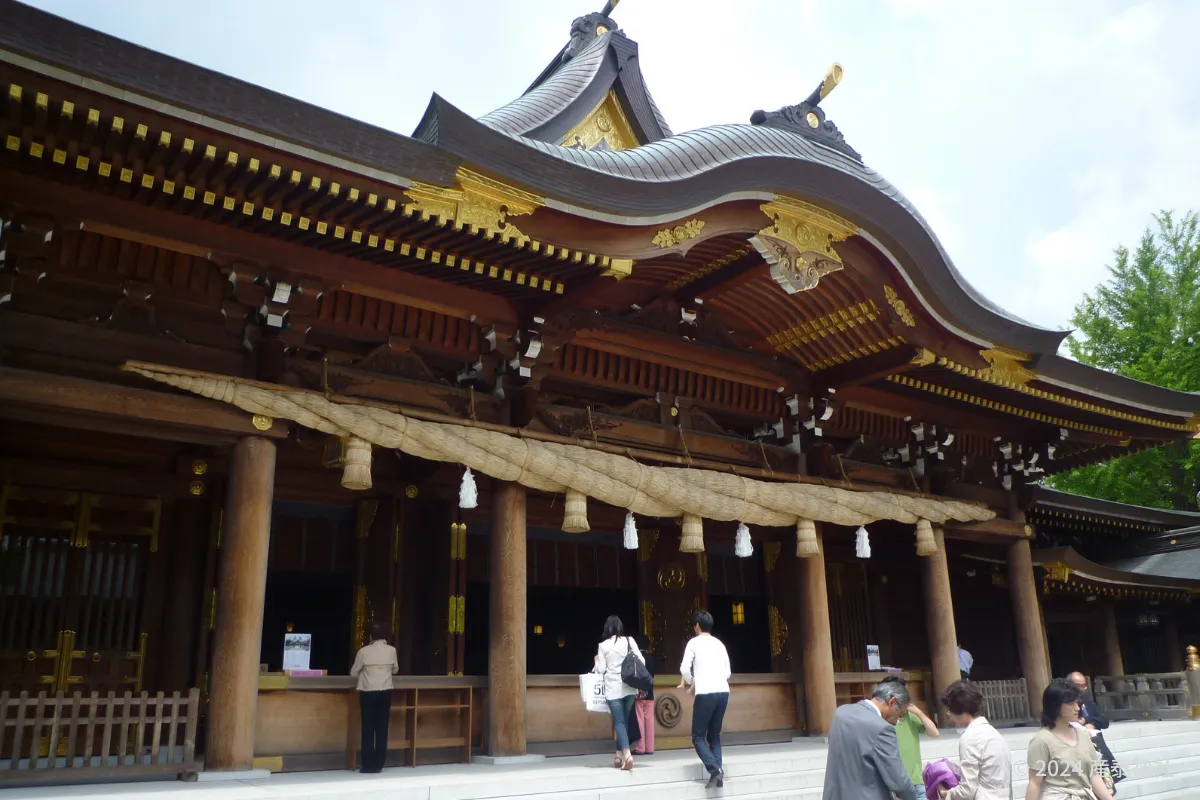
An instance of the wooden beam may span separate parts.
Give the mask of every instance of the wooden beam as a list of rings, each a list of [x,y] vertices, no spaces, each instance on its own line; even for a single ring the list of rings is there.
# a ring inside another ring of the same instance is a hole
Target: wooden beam
[[[0,403],[17,405],[36,410],[52,410],[66,415],[79,414],[102,418],[144,423],[195,432],[206,432],[238,436],[254,435],[275,438],[287,438],[290,423],[276,419],[269,430],[261,431],[254,428],[251,415],[229,405],[192,396],[179,395],[54,375],[0,367]]]
[[[758,251],[752,251],[736,261],[676,290],[675,297],[681,301],[696,298],[703,300],[742,283],[754,277],[758,268],[766,265]]]
[[[1015,540],[1032,538],[1032,527],[1020,521],[1015,521],[1001,517],[997,517],[988,521],[968,523],[952,522],[945,523],[944,528],[948,538],[964,539],[978,541],[985,540]]]
[[[632,326],[623,326],[619,329],[613,328],[585,328],[576,331],[573,343],[593,349],[673,367],[773,391],[790,383],[781,365],[772,364],[773,369],[759,363],[760,356],[703,345]]]
[[[367,288],[391,301],[464,319],[473,319],[481,325],[496,323],[517,324],[515,308],[503,298],[342,255],[336,255],[305,246],[154,208],[114,197],[88,193],[42,179],[7,171],[0,173],[0,197],[19,198],[22,204],[61,217],[104,224],[113,236],[125,232],[140,239],[151,235],[160,246],[170,246],[187,253],[201,247],[213,258],[288,265],[290,271],[348,291]]]
[[[147,336],[13,311],[0,314],[0,347],[66,356],[99,364],[119,365],[129,359],[237,376],[245,376],[245,352],[240,350],[226,350]]]
[[[818,371],[813,376],[813,386],[818,391],[831,388],[836,390],[871,383],[891,375],[906,372],[921,366],[920,361],[913,361],[917,354],[914,348],[906,346],[889,349],[861,358],[848,361],[830,368]]]

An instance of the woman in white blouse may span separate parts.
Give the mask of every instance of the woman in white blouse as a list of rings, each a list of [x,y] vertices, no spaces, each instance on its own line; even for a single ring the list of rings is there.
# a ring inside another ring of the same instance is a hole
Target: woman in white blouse
[[[949,686],[942,699],[956,725],[965,729],[959,740],[959,766],[963,777],[958,786],[948,790],[942,789],[938,792],[943,800],[1012,800],[1012,773],[1010,751],[1003,738],[982,714],[984,697],[979,686],[969,681],[961,680]]]
[[[625,636],[622,623],[619,617],[614,615],[607,618],[603,632],[604,639],[599,643],[593,672],[603,675],[605,698],[608,703],[618,747],[613,766],[625,770],[632,770],[633,764],[628,734],[627,721],[633,709],[637,693],[636,689],[625,684],[622,679],[622,665],[630,651],[644,665],[645,661],[634,639]]]

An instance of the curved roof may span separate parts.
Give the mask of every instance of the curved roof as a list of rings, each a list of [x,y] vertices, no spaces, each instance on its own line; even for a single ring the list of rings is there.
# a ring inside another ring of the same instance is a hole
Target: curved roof
[[[578,54],[567,62],[549,77],[515,100],[479,118],[480,122],[506,134],[524,135],[548,122],[564,111],[581,96],[592,83],[604,63],[612,33],[607,33],[597,37]]]
[[[1004,311],[979,294],[960,274],[926,221],[907,198],[877,172],[845,154],[787,131],[751,125],[719,125],[679,134],[629,150],[617,152],[577,150],[498,131],[475,121],[435,94],[429,114],[439,119],[439,146],[463,158],[526,183],[573,205],[636,224],[669,218],[748,193],[780,192],[816,202],[849,218],[903,259],[908,274],[922,294],[944,308],[967,330],[978,330],[985,338],[1036,353],[1053,353],[1068,333],[1037,328]]]

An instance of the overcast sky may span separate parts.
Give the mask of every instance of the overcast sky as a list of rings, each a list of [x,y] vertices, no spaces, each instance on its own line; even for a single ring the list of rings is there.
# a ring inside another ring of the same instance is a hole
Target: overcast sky
[[[845,80],[822,105],[866,162],[899,187],[926,217],[965,276],[986,296],[1018,315],[1046,327],[1065,328],[1080,296],[1104,279],[1116,244],[1134,245],[1159,208],[1200,209],[1200,0],[826,0],[624,0],[612,16],[640,45],[642,72],[674,131],[747,120],[755,109],[771,110],[804,99],[835,59],[845,67]],[[206,0],[35,0],[39,7],[143,45],[405,134],[412,132],[433,92],[477,116],[518,96],[565,43],[573,17],[600,9],[604,0],[464,0],[425,3],[412,0]]]

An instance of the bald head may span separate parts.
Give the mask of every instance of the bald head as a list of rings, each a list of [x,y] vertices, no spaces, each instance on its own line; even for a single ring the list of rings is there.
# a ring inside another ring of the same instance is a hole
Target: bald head
[[[1086,692],[1088,687],[1087,678],[1080,672],[1076,671],[1068,674],[1067,680],[1076,686],[1082,692]]]

